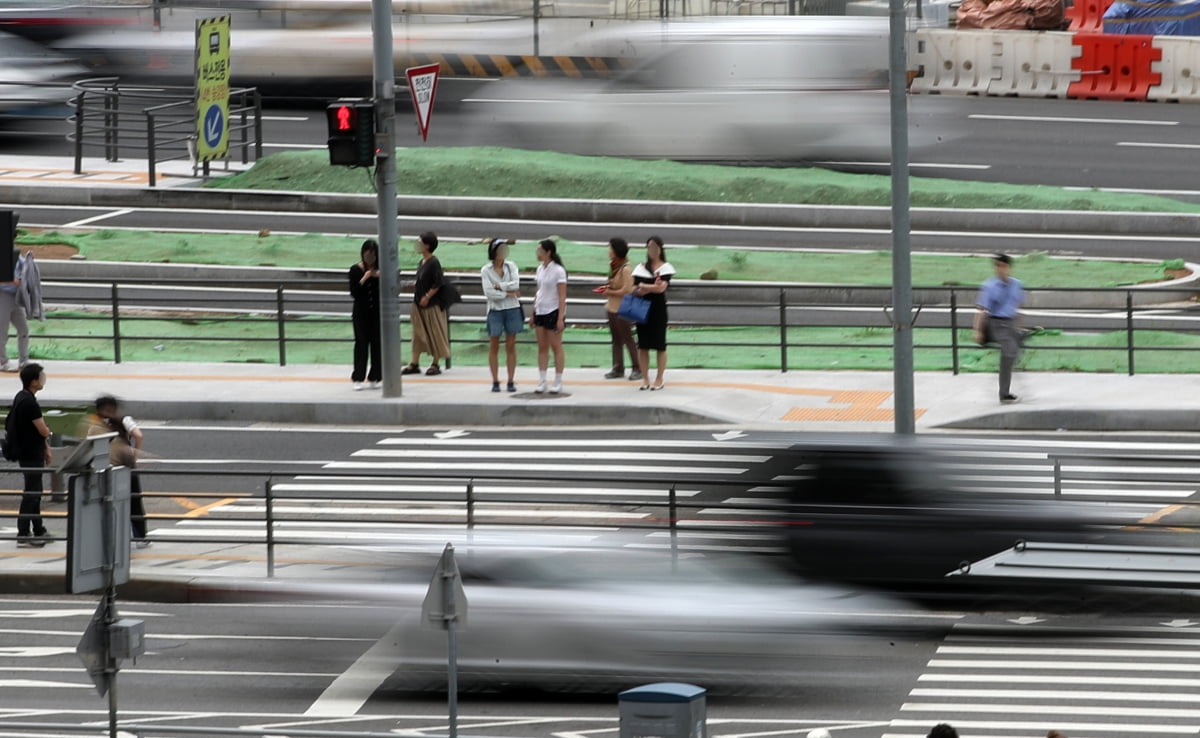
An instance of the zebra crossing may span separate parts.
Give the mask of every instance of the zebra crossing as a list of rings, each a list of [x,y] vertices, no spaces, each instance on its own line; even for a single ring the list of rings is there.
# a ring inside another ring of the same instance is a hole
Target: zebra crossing
[[[924,738],[935,723],[951,723],[961,735],[977,738],[1040,738],[1055,729],[1072,738],[1119,736],[1123,738],[1199,734],[1200,726],[1200,622],[1184,620],[1106,625],[1101,632],[1060,620],[1025,617],[1002,623],[959,622],[939,645],[882,738]]]
[[[807,471],[782,452],[801,439],[783,434],[697,433],[659,437],[652,432],[479,432],[453,430],[406,432],[381,436],[341,457],[308,465],[320,472],[298,474],[271,485],[271,503],[261,496],[227,500],[199,515],[159,529],[157,536],[189,540],[262,541],[268,512],[276,539],[328,544],[351,532],[354,540],[377,545],[415,540],[421,529],[435,526],[480,528],[526,526],[590,541],[616,530],[646,528],[644,545],[683,545],[710,551],[772,549],[778,544],[754,506],[778,497]],[[1199,443],[1180,442],[958,436],[937,441],[935,463],[929,467],[954,489],[991,495],[1042,494],[1080,501],[1105,500],[1117,525],[1134,524],[1175,503],[1187,503],[1200,489]],[[1139,454],[1149,461],[1135,465],[1124,458]]]
[[[301,474],[271,485],[271,501],[260,496],[226,500],[203,515],[157,531],[158,536],[189,540],[262,541],[268,511],[276,542],[329,543],[351,538],[359,545],[400,547],[428,545],[425,539],[445,541],[445,528],[536,530],[541,536],[586,544],[627,528],[648,528],[643,539],[628,545],[655,547],[673,545],[691,550],[759,550],[774,545],[774,536],[749,516],[740,518],[721,507],[729,500],[746,499],[747,490],[770,476],[771,451],[721,439],[594,436],[570,438],[523,434],[500,437],[453,432],[398,434],[321,465],[319,474]],[[675,532],[666,530],[674,519]]]

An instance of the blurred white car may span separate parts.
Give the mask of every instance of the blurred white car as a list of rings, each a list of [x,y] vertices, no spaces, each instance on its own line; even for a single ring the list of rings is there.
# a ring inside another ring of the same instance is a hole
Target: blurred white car
[[[529,686],[570,691],[610,691],[650,681],[686,681],[714,690],[781,689],[801,683],[824,684],[838,673],[861,676],[887,647],[887,639],[928,617],[904,603],[878,595],[807,584],[751,557],[681,557],[673,562],[668,551],[614,547],[539,548],[528,546],[491,546],[460,549],[457,557],[467,601],[466,623],[457,634],[459,685],[470,690]],[[446,690],[447,639],[422,621],[423,585],[389,587],[388,599],[397,600],[398,624],[388,636],[387,668],[395,669],[391,685],[401,689]]]
[[[473,145],[505,144],[577,154],[722,161],[886,158],[890,145],[888,81],[888,31],[886,18],[800,16],[637,24],[605,31],[601,38],[580,43],[617,51],[633,62],[625,72],[611,80],[506,79],[492,82],[463,103],[471,118]],[[933,142],[937,133],[909,133],[914,145]]]
[[[20,37],[0,31],[0,114],[12,114],[31,111],[48,106],[61,105],[74,96],[70,84],[86,75],[83,68],[63,55]]]

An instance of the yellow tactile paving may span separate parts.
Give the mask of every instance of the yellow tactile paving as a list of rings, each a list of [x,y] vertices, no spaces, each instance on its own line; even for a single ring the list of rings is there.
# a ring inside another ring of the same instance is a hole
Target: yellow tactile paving
[[[0,182],[84,182],[99,184],[144,185],[149,183],[148,172],[117,172],[113,171],[85,172],[77,174],[72,170],[42,169],[0,168]]]

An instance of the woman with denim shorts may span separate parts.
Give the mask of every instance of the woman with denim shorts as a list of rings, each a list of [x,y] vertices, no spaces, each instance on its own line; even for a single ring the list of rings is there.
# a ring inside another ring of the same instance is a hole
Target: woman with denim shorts
[[[489,339],[489,365],[492,377],[492,392],[500,392],[499,371],[499,349],[500,337],[504,335],[506,342],[507,372],[507,392],[516,392],[515,379],[517,334],[523,330],[524,316],[519,300],[519,281],[518,268],[514,262],[507,260],[509,245],[507,240],[497,238],[490,242],[488,248],[488,263],[481,268],[482,289],[487,301],[487,327]]]

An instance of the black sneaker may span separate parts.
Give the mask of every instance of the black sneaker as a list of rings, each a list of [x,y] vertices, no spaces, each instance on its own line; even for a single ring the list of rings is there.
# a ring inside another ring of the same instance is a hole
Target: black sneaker
[[[518,390],[514,382],[508,382],[506,389],[508,393],[514,393]]]
[[[624,370],[619,370],[613,369],[605,374],[604,377],[606,379],[618,379],[624,377]]]
[[[40,538],[31,536],[17,536],[17,548],[41,548],[45,546],[45,541]]]
[[[492,383],[491,391],[497,393],[501,391],[500,383],[498,381]]]
[[[1001,404],[1013,404],[1018,402],[1018,397],[1012,394],[1008,394],[1000,397]]]
[[[642,373],[638,370],[633,370],[628,377],[629,381],[637,381],[643,379]]]

